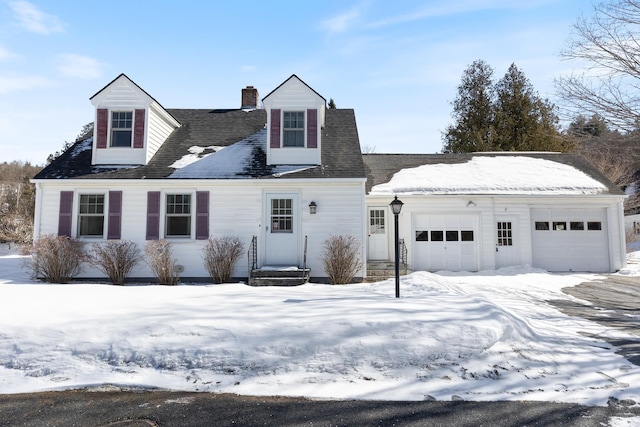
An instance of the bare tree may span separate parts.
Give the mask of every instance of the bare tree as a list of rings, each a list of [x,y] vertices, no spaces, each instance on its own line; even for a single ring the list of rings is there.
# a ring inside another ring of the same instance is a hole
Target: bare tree
[[[365,145],[361,147],[361,150],[363,154],[374,154],[376,151],[376,146]]]
[[[638,128],[640,105],[639,83],[640,77],[640,40],[637,36],[640,29],[640,0],[614,0],[596,5],[592,17],[580,17],[574,25],[574,32],[561,56],[566,59],[586,62],[588,67],[587,71],[556,79],[556,87],[559,95],[566,103],[565,107],[573,114],[598,114],[605,118],[612,127],[623,130],[630,130]]]

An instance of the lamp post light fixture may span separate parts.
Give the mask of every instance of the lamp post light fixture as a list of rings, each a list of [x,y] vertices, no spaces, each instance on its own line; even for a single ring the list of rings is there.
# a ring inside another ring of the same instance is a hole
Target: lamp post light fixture
[[[400,297],[399,258],[399,220],[398,218],[402,208],[403,204],[395,195],[393,200],[390,204],[391,209],[394,216],[395,240],[395,288],[396,298]]]

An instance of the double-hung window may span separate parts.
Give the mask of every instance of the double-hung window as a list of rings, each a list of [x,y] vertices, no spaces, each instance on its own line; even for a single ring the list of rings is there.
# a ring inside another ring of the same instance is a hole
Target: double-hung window
[[[79,199],[78,222],[78,237],[103,237],[104,233],[105,202],[105,198],[104,194],[82,194]]]
[[[305,113],[301,111],[285,111],[283,119],[283,147],[305,147],[305,142],[304,138],[305,130]]]
[[[132,135],[133,113],[132,111],[113,111],[111,119],[111,147],[132,147]]]
[[[166,194],[165,237],[191,237],[191,214],[192,210],[191,205],[191,194]]]

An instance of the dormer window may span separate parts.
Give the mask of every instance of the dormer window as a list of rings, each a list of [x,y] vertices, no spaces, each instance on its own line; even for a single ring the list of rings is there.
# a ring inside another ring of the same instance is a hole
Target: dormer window
[[[133,111],[113,111],[111,119],[112,128],[111,139],[111,147],[132,147],[132,135]]]
[[[305,142],[304,138],[305,132],[305,115],[303,111],[297,111],[293,112],[285,110],[283,120],[283,147],[305,147]]]

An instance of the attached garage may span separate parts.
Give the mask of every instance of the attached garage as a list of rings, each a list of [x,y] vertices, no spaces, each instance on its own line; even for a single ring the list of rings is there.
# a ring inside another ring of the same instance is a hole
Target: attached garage
[[[478,219],[476,215],[452,215],[416,213],[413,216],[413,256],[412,265],[414,270],[436,271],[440,270],[461,271],[478,271],[477,253]]]
[[[532,250],[533,266],[551,271],[574,271],[607,272],[611,271],[610,264],[606,209],[544,209],[538,208],[531,211],[532,223]]]
[[[396,196],[405,204],[399,216],[399,237],[405,244],[407,268],[414,271],[464,271],[497,270],[514,266],[531,266],[555,272],[613,272],[625,267],[623,209],[624,193],[580,156],[555,153],[504,153],[408,154],[368,154],[363,156],[367,175],[367,206],[372,209],[387,206]],[[370,251],[370,259],[378,259],[388,254],[390,262],[393,255],[393,234],[389,231],[381,243],[387,242],[387,251]]]

